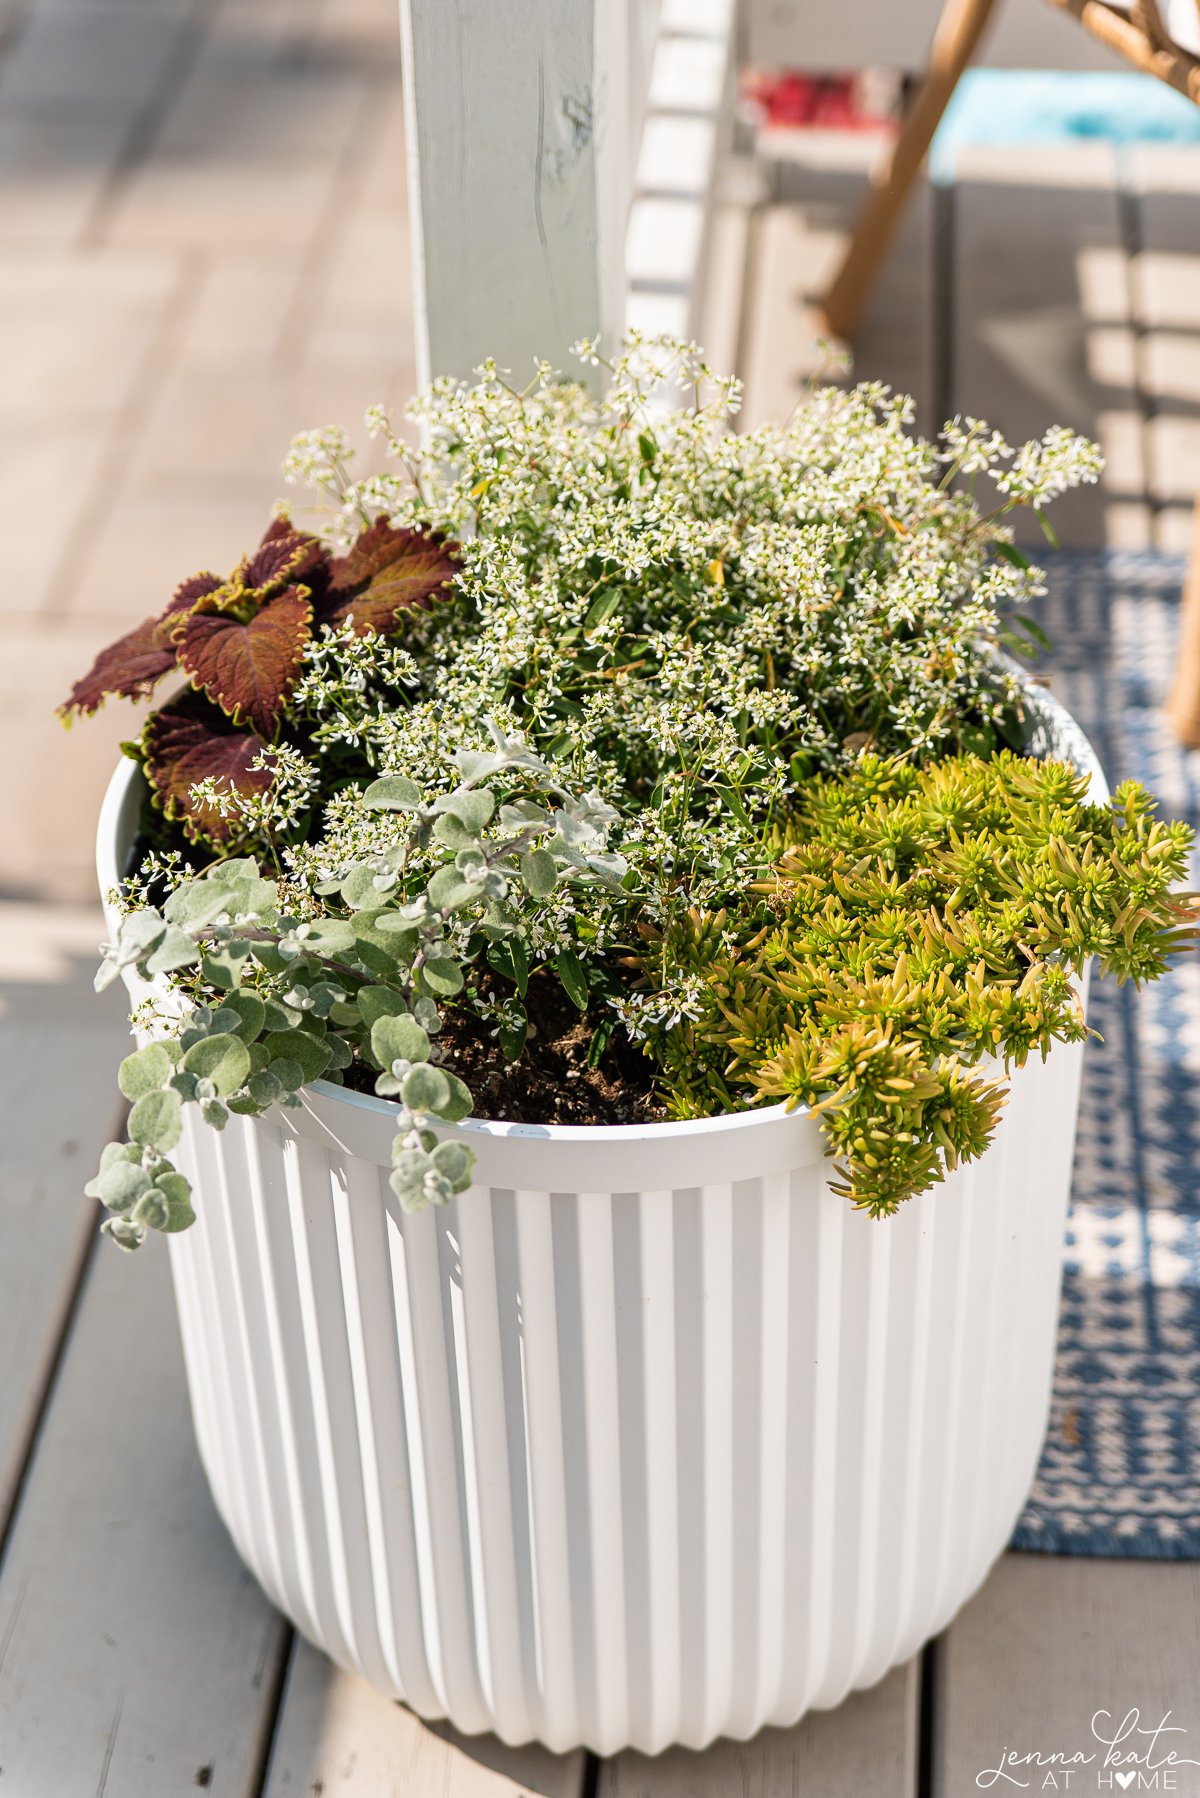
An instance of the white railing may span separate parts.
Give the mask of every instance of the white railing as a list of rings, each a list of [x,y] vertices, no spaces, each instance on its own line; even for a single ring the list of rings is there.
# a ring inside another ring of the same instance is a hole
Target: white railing
[[[734,0],[479,0],[401,0],[419,374],[467,375],[486,354],[521,372],[539,355],[562,364],[576,338],[597,334],[614,343],[627,320],[648,328],[692,334],[701,287],[718,160],[734,82]]]

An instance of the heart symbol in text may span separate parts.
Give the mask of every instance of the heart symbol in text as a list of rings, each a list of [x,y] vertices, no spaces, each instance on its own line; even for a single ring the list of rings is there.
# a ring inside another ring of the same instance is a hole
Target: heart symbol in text
[[[1116,1782],[1120,1785],[1122,1789],[1128,1789],[1136,1777],[1136,1772],[1132,1771],[1124,1773],[1115,1773]]]

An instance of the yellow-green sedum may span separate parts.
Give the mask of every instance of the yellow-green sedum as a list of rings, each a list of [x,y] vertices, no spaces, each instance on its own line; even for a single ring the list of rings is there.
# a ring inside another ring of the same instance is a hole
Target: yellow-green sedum
[[[857,1205],[882,1216],[988,1146],[1005,1095],[1004,1069],[1087,1033],[1075,978],[1090,958],[1120,981],[1153,979],[1196,933],[1194,897],[1175,890],[1186,869],[1193,835],[1187,825],[1156,820],[1153,801],[1136,782],[1125,782],[1103,806],[1086,802],[1087,778],[1061,762],[1029,760],[1006,751],[987,761],[967,756],[920,768],[866,754],[846,773],[809,782],[786,829],[787,846],[737,914],[680,919],[645,954],[646,977],[665,990],[699,979],[703,996],[689,1022],[649,1037],[677,1116],[701,1116],[743,1105],[748,1097],[803,1102],[818,1114],[838,1162],[838,1187]]]

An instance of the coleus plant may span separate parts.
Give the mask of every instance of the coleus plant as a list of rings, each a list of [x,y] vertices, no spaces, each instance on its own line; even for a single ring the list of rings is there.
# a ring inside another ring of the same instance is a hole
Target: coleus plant
[[[137,749],[155,800],[167,820],[180,822],[188,839],[220,846],[233,830],[231,811],[212,804],[210,782],[246,795],[266,792],[272,778],[273,749],[285,724],[286,704],[302,672],[306,647],[322,629],[350,628],[355,634],[393,635],[413,611],[427,609],[454,578],[457,546],[436,529],[394,527],[383,517],[368,523],[343,555],[332,555],[319,538],[292,525],[286,514],[273,519],[259,544],[224,580],[209,571],[193,575],[179,584],[167,605],[102,651],[60,710],[64,718],[93,713],[108,696],[144,699],[171,670],[187,678],[187,689],[151,714]]]

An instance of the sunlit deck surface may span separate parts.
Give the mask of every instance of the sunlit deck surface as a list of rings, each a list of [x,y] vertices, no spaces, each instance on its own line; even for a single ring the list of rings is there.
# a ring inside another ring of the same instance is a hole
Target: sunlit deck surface
[[[1195,1566],[1009,1556],[934,1648],[833,1712],[701,1755],[562,1759],[434,1729],[328,1664],[272,1610],[234,1553],[214,1513],[195,1452],[161,1241],[133,1262],[100,1242],[81,1185],[118,1121],[113,1074],[126,1037],[120,1001],[89,994],[100,924],[89,867],[98,799],[133,710],[115,707],[66,738],[49,713],[99,644],[160,605],[184,573],[230,566],[264,526],[288,437],[298,425],[357,419],[370,399],[402,397],[412,385],[398,49],[393,0],[0,0],[0,405],[7,447],[0,499],[6,574],[0,589],[0,1074],[6,1099],[0,1206],[0,1793],[29,1798],[157,1798],[200,1788],[219,1798],[492,1798],[526,1792],[568,1798],[962,1796],[1004,1751],[1086,1747],[1093,1711],[1174,1713],[1200,1743],[1200,1577]],[[1200,152],[1091,142],[1068,150],[964,153],[952,185],[921,192],[873,306],[855,370],[913,392],[924,428],[955,412],[980,413],[1016,440],[1061,420],[1099,437],[1109,458],[1106,482],[1055,509],[1064,545],[1186,548],[1200,458]],[[863,136],[808,133],[730,170],[716,227],[705,331],[714,356],[745,373],[748,420],[785,415],[816,366],[811,305],[832,267],[873,146]],[[1200,1792],[1198,1769],[1182,1767],[1175,1790]]]

